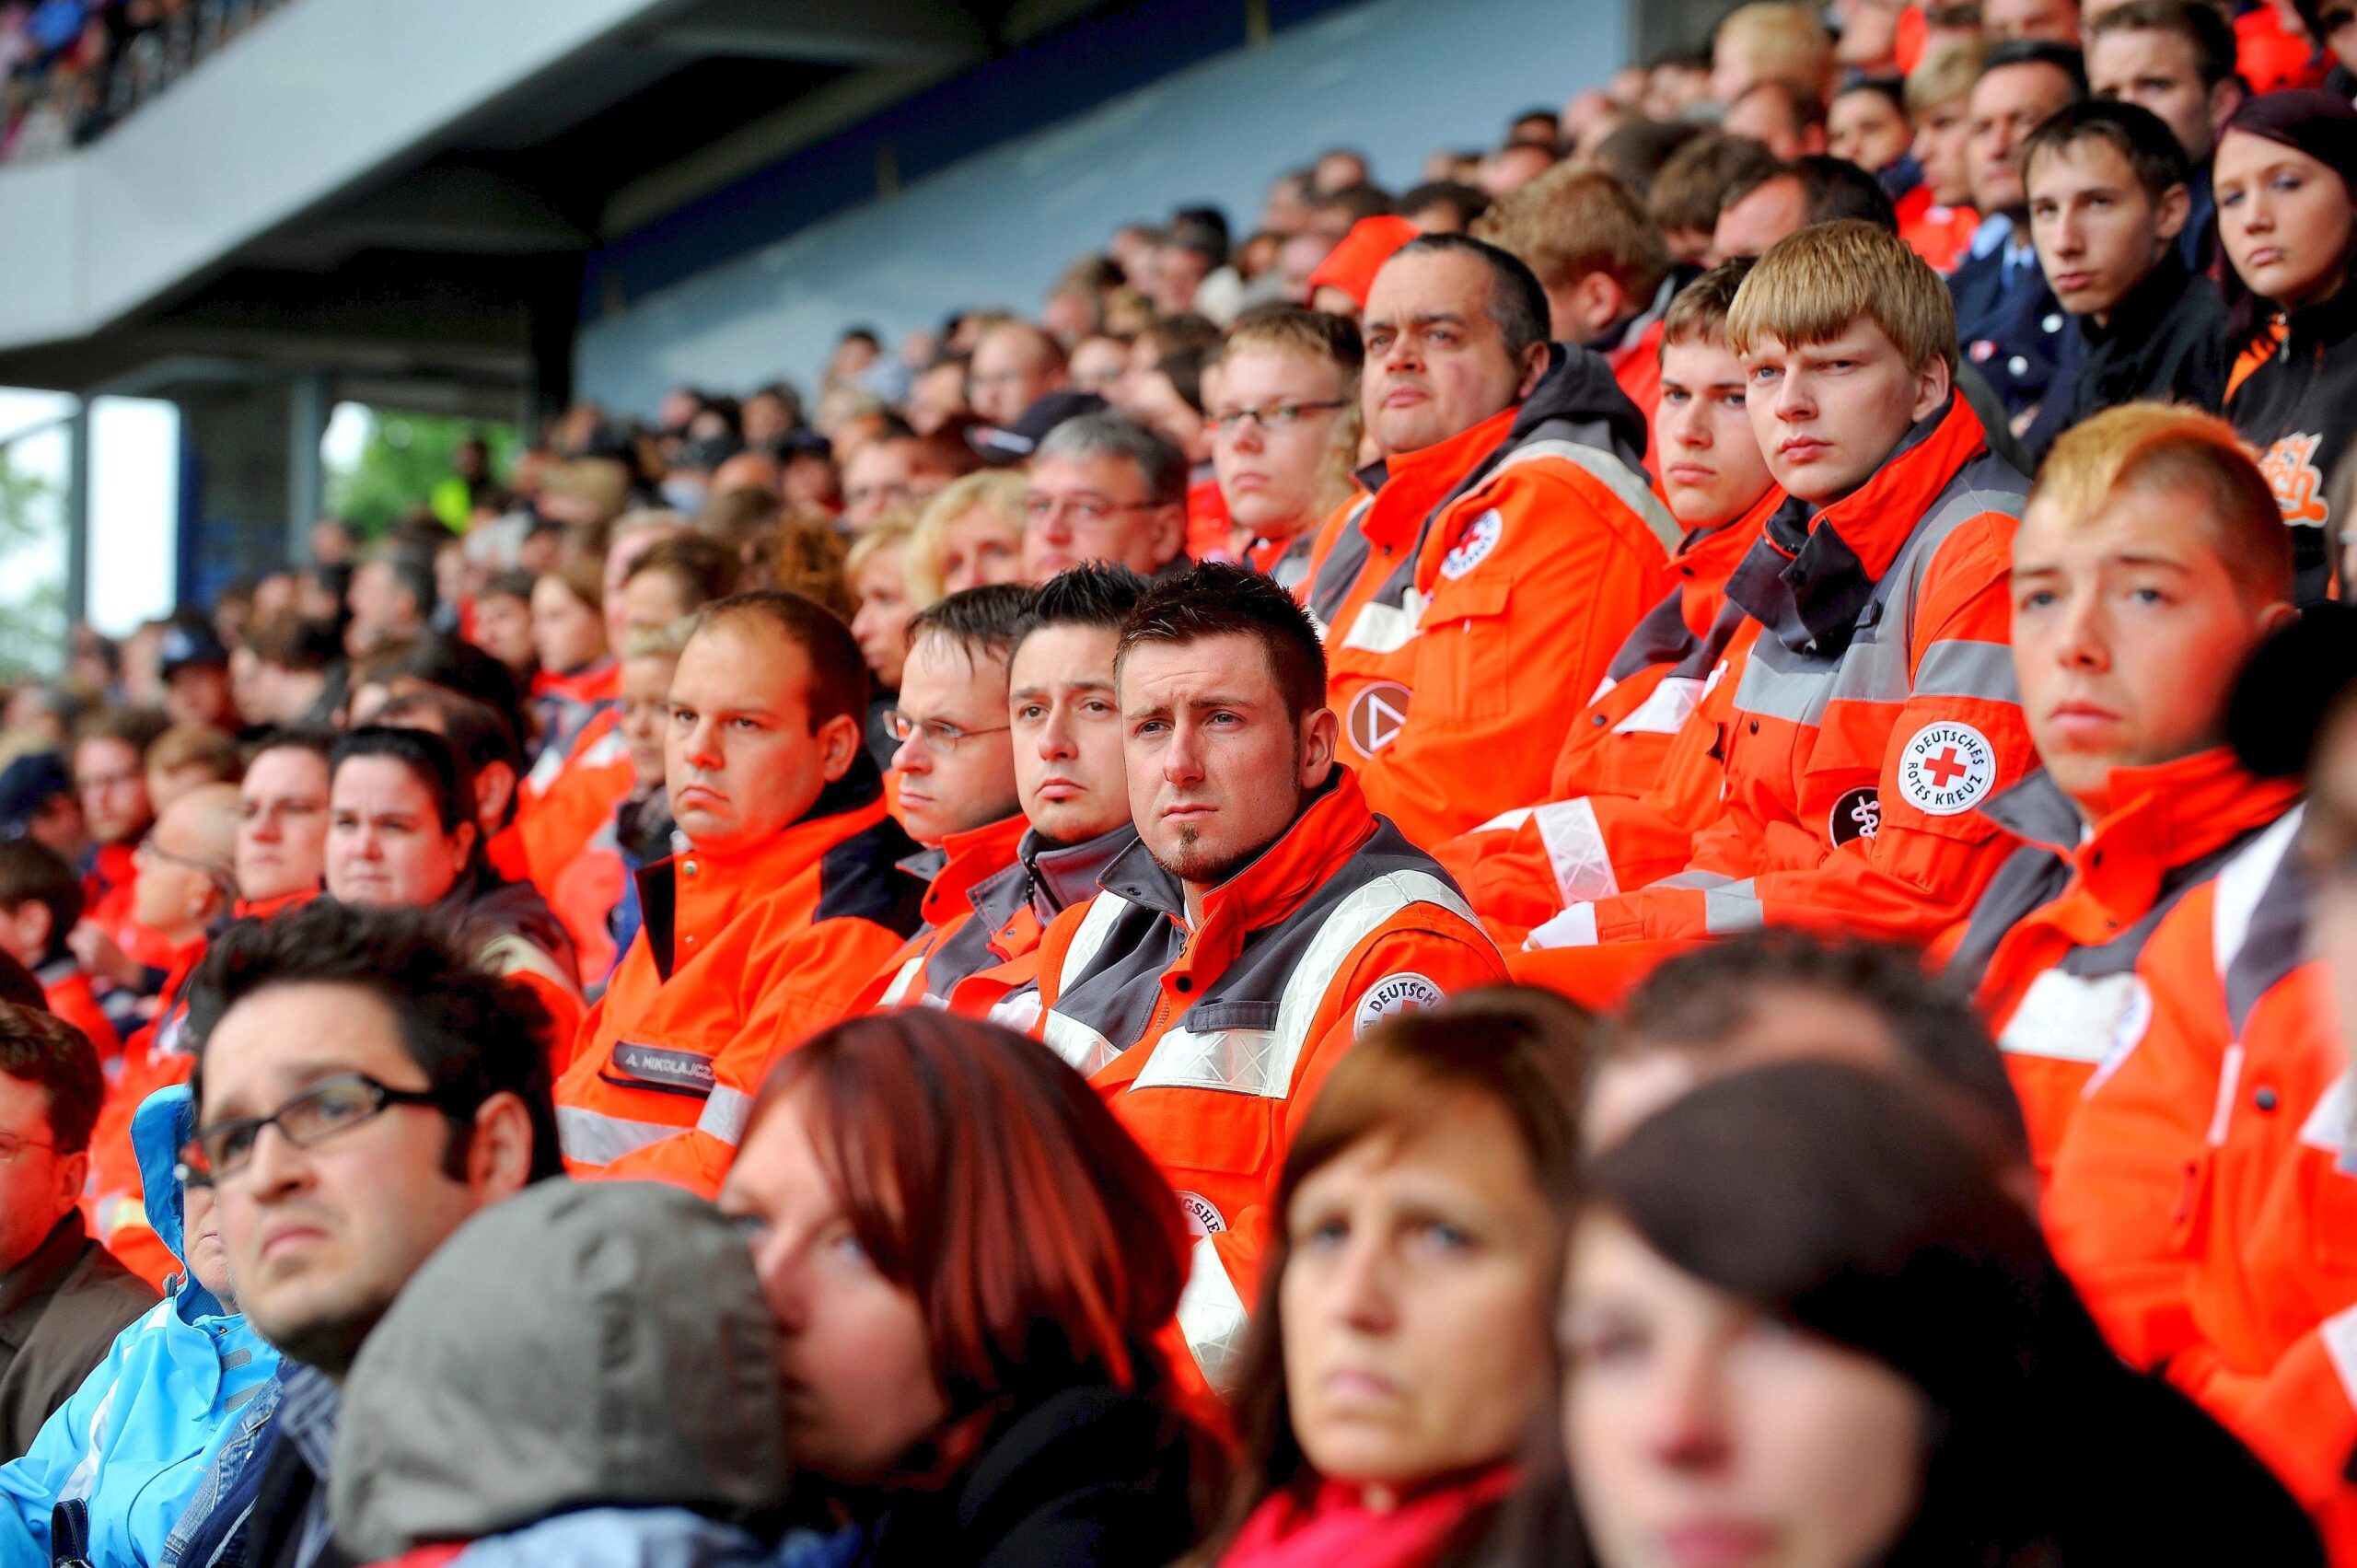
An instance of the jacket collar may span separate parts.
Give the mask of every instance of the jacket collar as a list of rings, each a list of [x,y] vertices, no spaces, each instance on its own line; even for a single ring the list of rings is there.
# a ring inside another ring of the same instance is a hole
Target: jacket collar
[[[1768,516],[1762,535],[1728,579],[1727,596],[1798,652],[1837,654],[1847,647],[1858,618],[1871,600],[1875,587],[1958,470],[1986,451],[1985,431],[1963,398],[1952,394],[1945,407],[1913,426],[1864,485],[1820,510],[1790,496]]]
[[[1045,921],[1096,894],[1113,862],[1139,841],[1134,823],[1125,822],[1110,831],[1074,844],[1055,844],[1036,832],[1026,833],[1017,854],[1030,876],[1030,899]]]
[[[1322,789],[1315,794],[1283,833],[1257,857],[1203,896],[1202,923],[1193,928],[1192,941],[1200,947],[1219,942],[1239,949],[1247,933],[1281,924],[1375,834],[1376,822],[1353,770],[1338,762]],[[1156,864],[1143,840],[1118,856],[1107,869],[1103,885],[1109,892],[1167,915],[1183,928],[1188,925],[1181,881]]]
[[[2170,762],[2114,769],[2109,777],[2110,809],[2090,827],[2043,768],[1991,801],[1982,813],[2025,840],[2050,849],[2073,865],[2076,881],[2107,908],[2135,914],[2152,907],[2172,870],[2201,861],[2282,816],[2300,796],[2298,781],[2258,779],[2242,767],[2227,747],[2215,747]]]
[[[1716,528],[1693,530],[1685,536],[1669,565],[1678,581],[1684,620],[1698,635],[1708,630],[1724,596],[1726,581],[1760,537],[1767,521],[1788,499],[1779,486],[1773,484],[1739,517]]]
[[[925,924],[935,927],[970,909],[968,895],[981,882],[1008,868],[1015,861],[1017,844],[1028,830],[1028,818],[1019,813],[945,838],[941,844],[915,860],[939,859],[929,877],[920,907]],[[912,868],[911,862],[903,861],[903,868]]]
[[[1428,515],[1511,435],[1522,406],[1519,402],[1451,437],[1415,451],[1397,455],[1363,469],[1359,477],[1376,497],[1361,527],[1371,543],[1380,547],[1411,545]]]
[[[2184,300],[2194,276],[2173,243],[2165,250],[2156,266],[2114,306],[2108,325],[2099,325],[2092,316],[2076,318],[2081,331],[2092,346],[2118,342],[2133,346],[2144,343]]]
[[[2357,279],[2353,279],[2323,302],[2287,316],[2287,329],[2282,352],[2287,358],[2294,354],[2317,354],[2339,345],[2357,331]]]
[[[651,864],[637,874],[646,936],[659,973],[668,979],[675,963],[674,939],[682,934],[706,936],[722,929],[747,902],[774,892],[810,869],[830,848],[885,818],[881,773],[872,757],[862,748],[843,778],[827,784],[807,813],[768,838],[728,855],[714,854],[687,842],[668,858]]]
[[[269,919],[303,905],[320,896],[320,889],[312,887],[259,900],[240,900],[235,907],[235,916],[239,919]]]

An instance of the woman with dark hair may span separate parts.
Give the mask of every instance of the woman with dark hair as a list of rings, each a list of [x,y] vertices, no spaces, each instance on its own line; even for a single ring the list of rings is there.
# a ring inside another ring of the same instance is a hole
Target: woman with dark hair
[[[820,1033],[787,1055],[760,1093],[719,1202],[743,1222],[780,1332],[790,1461],[856,1538],[830,1561],[857,1568],[1016,1568],[1167,1563],[1187,1549],[1218,1451],[1184,1412],[1163,1352],[1189,1266],[1189,1239],[1177,1200],[1155,1167],[1082,1077],[1037,1043],[986,1024],[923,1009],[857,1017]]]
[[[2247,1451],[2177,1393],[2117,1362],[2045,1246],[2033,1217],[1997,1183],[1991,1158],[1894,1075],[1813,1061],[1764,1067],[1706,1082],[1644,1121],[1592,1164],[1573,1237],[1563,1318],[1563,1443],[1584,1540],[1560,1558],[1612,1568],[1701,1562],[1812,1568],[2069,1568],[2158,1563],[2321,1563],[2315,1533],[2293,1502]]]
[[[1434,1011],[1394,1016],[1370,1029],[1338,1063],[1306,1115],[1285,1159],[1240,1379],[1243,1463],[1212,1547],[1225,1568],[1419,1568],[1454,1557],[1487,1533],[1520,1475],[1515,1458],[1549,1411],[1552,1363],[1550,1323],[1577,1158],[1577,1095],[1588,1049],[1585,1015],[1553,995],[1498,988],[1461,993]]]
[[[2357,111],[2346,98],[2323,90],[2273,92],[2250,99],[2229,119],[2217,144],[2212,168],[2221,244],[2229,261],[2230,343],[2242,349],[2224,410],[2238,435],[2256,449],[2295,540],[2296,598],[2304,604],[2321,601],[2332,578],[2336,545],[2351,519],[2331,516],[2326,480],[2357,433],[2357,292],[2346,287],[2357,242]]]
[[[552,1066],[563,1069],[583,1011],[573,942],[529,883],[511,883],[500,877],[485,860],[471,774],[460,756],[438,732],[419,728],[371,726],[352,731],[339,739],[331,756],[330,819],[325,854],[327,892],[342,903],[383,907],[439,907],[470,930],[487,968],[529,985],[550,1012]]]

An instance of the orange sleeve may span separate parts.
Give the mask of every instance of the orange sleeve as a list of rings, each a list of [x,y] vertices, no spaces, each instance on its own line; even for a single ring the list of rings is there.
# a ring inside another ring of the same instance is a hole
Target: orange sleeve
[[[2210,933],[2214,889],[2206,884],[2189,892],[2149,938],[2137,967],[2153,1008],[2142,1036],[2093,1082],[2060,1143],[2040,1213],[2050,1245],[2119,1355],[2139,1368],[2154,1368],[2199,1339],[2189,1300],[2191,1259],[2180,1237],[2194,1206],[2232,1032],[2216,979]]]
[[[1393,739],[1359,766],[1369,805],[1419,844],[1441,843],[1504,810],[1546,797],[1553,763],[1578,694],[1595,691],[1629,630],[1661,597],[1667,580],[1666,555],[1636,516],[1584,472],[1562,473],[1536,463],[1508,471],[1487,498],[1502,519],[1492,551],[1454,579],[1445,560],[1412,645],[1410,713]]]
[[[1730,822],[1697,840],[1696,865],[1734,880],[1717,886],[1654,889],[1596,905],[1594,928],[1597,941],[1694,938],[1776,924],[1820,926],[1900,941],[1925,942],[1968,912],[2011,847],[2002,830],[1969,807],[2015,783],[2037,765],[2036,752],[2013,689],[2009,654],[2010,605],[2007,584],[2012,518],[1992,513],[1952,537],[1934,563],[1919,609],[1911,656],[1912,687],[1893,718],[1838,699],[1826,709],[1814,750],[1818,757],[1844,747],[1843,726],[1887,724],[1877,772],[1842,779],[1822,790],[1829,798],[1843,793],[1840,785],[1874,778],[1879,799],[1879,827],[1834,848],[1814,865],[1745,875],[1751,867],[1725,859],[1725,834],[1748,831],[1747,823]],[[1962,807],[1921,804],[1924,772],[1910,747],[1941,730],[1952,726],[1963,754],[1983,749],[1988,781]]]
[[[741,1028],[713,1058],[714,1086],[695,1127],[618,1158],[596,1173],[610,1179],[659,1179],[714,1198],[737,1150],[760,1087],[777,1060],[816,1032],[853,1014],[863,987],[892,957],[904,939],[885,927],[862,919],[842,918],[812,924],[768,955],[765,977],[747,976],[747,990],[758,999]]]
[[[2294,1344],[2264,1376],[2248,1376],[2208,1365],[2198,1374],[2171,1363],[2170,1381],[2186,1390],[2252,1450],[2276,1475],[2317,1524],[2336,1566],[2357,1562],[2357,1488],[2349,1476],[2353,1456],[2357,1458],[2357,1405],[2352,1405],[2351,1378],[2357,1376],[2357,1307],[2331,1317]]]

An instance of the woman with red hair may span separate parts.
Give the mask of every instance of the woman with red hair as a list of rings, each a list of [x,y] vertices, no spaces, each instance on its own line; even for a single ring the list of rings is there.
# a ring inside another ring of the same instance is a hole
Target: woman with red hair
[[[720,1204],[743,1222],[780,1332],[790,1456],[800,1475],[819,1482],[837,1521],[857,1527],[860,1568],[1015,1568],[1020,1564],[1155,1564],[1177,1559],[1195,1536],[1195,1501],[1212,1482],[1217,1447],[1190,1423],[1155,1341],[1170,1325],[1186,1275],[1190,1242],[1173,1191],[1085,1080],[1039,1044],[993,1026],[936,1012],[916,1010],[853,1018],[817,1036],[784,1061],[759,1097]]]

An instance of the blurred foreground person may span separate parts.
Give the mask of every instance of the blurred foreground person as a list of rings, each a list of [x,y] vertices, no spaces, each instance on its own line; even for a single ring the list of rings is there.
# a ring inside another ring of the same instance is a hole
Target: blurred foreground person
[[[843,1560],[869,1568],[1014,1568],[1169,1562],[1194,1539],[1190,1492],[1215,1480],[1216,1453],[1179,1408],[1163,1349],[1186,1275],[1187,1226],[1167,1184],[1086,1083],[1035,1043],[987,1025],[923,1009],[854,1019],[820,1033],[786,1058],[762,1088],[720,1204],[744,1224],[778,1330],[785,1393],[787,1459],[830,1499],[836,1518],[857,1533]]]
[[[1468,993],[1434,1013],[1387,1019],[1341,1062],[1306,1119],[1284,1164],[1259,1309],[1239,1378],[1245,1467],[1231,1493],[1220,1561],[1227,1568],[1302,1568],[1341,1563],[1423,1568],[1480,1532],[1519,1478],[1515,1458],[1529,1430],[1548,1414],[1550,1315],[1578,1156],[1577,1099],[1586,1051],[1585,1017],[1556,997],[1500,990]]]
[[[1984,1151],[1898,1082],[1847,1065],[1790,1062],[1717,1080],[1677,1100],[1595,1161],[1573,1239],[1563,1314],[1564,1441],[1585,1551],[1574,1560],[1616,1568],[1701,1562],[1772,1562],[1805,1568],[1929,1564],[2321,1563],[2313,1530],[2258,1461],[2180,1396],[2115,1361],[2021,1205],[2000,1188]]]
[[[743,1241],[725,1218],[691,1196],[655,1183],[546,1183],[474,1215],[427,1260],[364,1345],[346,1380],[328,1498],[338,1546],[354,1562],[388,1560],[413,1568],[668,1562],[756,1568],[769,1554],[746,1527],[782,1504],[790,1475],[785,1455],[786,1408],[771,1317]]]
[[[246,1412],[275,1403],[279,1353],[239,1316],[215,1216],[215,1193],[202,1182],[183,1188],[175,1167],[194,1123],[193,1098],[184,1084],[159,1090],[139,1108],[131,1131],[143,1167],[149,1224],[181,1266],[164,1304],[125,1327],[104,1361],[46,1424],[25,1457],[0,1469],[0,1562],[76,1559],[124,1568],[150,1568],[160,1562],[203,1473],[200,1461]],[[53,1528],[53,1509],[66,1514],[78,1505],[82,1515]]]

